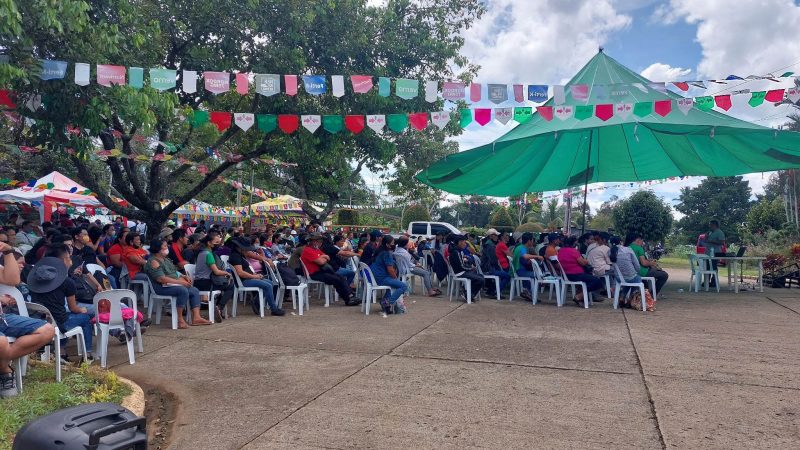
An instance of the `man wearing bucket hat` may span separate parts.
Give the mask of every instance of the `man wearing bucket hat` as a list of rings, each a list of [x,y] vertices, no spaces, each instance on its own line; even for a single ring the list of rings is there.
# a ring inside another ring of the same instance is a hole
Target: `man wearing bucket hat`
[[[88,357],[91,362],[91,355],[93,332],[90,321],[91,317],[87,309],[78,305],[76,298],[76,287],[74,283],[68,276],[68,268],[72,263],[68,246],[61,244],[53,244],[48,250],[43,259],[36,263],[27,278],[27,284],[31,294],[32,301],[46,306],[60,330],[64,333],[73,328],[82,327]],[[66,339],[61,342],[62,346],[66,344]]]

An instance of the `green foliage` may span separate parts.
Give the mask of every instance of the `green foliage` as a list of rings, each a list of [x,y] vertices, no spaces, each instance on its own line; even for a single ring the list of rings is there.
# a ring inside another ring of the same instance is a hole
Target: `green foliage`
[[[551,198],[546,201],[540,215],[540,223],[544,224],[549,231],[555,231],[563,225],[564,209],[564,205],[559,205],[559,201],[558,198]]]
[[[540,233],[545,231],[545,228],[541,224],[534,222],[529,222],[519,225],[514,231],[517,233],[526,233],[524,232]]]
[[[735,242],[739,240],[738,230],[741,224],[745,222],[746,216],[751,206],[750,196],[751,192],[748,182],[740,176],[735,177],[707,178],[700,183],[696,188],[682,188],[676,209],[685,216],[677,223],[688,244],[696,241],[698,235],[708,231],[708,224],[710,220],[715,219],[719,221],[721,229],[725,232],[728,242]]]
[[[501,232],[506,231],[511,233],[514,229],[514,223],[511,217],[507,208],[500,206],[495,209],[491,216],[488,227],[490,228],[494,228]]]
[[[627,199],[620,201],[613,210],[613,216],[616,230],[623,236],[631,232],[640,233],[646,241],[654,242],[663,240],[670,230],[672,222],[671,208],[651,191],[639,191]]]
[[[613,212],[617,205],[619,198],[615,195],[600,205],[594,216],[589,222],[589,228],[593,230],[604,231],[614,228],[614,223]]]
[[[430,221],[431,219],[430,215],[428,211],[424,206],[415,204],[409,206],[404,210],[401,222],[401,227],[403,230],[407,229],[410,222],[421,221]]]
[[[40,416],[45,415],[60,409],[87,403],[104,402],[120,403],[130,392],[129,386],[121,382],[113,372],[85,366],[65,374],[61,383],[56,383],[53,369],[51,365],[29,362],[28,374],[24,379],[24,392],[17,397],[2,400],[0,415],[0,450],[10,449],[14,434],[26,423]]]
[[[764,198],[755,203],[746,216],[744,227],[747,231],[753,234],[761,234],[770,229],[776,230],[780,230],[786,222],[786,213],[782,199],[776,198],[771,201]]]
[[[486,228],[470,226],[471,227],[458,228],[460,231],[466,234],[472,234],[479,237],[485,236],[486,230]]]
[[[356,225],[360,224],[359,215],[358,210],[348,209],[340,209],[337,214],[337,224],[344,225]]]

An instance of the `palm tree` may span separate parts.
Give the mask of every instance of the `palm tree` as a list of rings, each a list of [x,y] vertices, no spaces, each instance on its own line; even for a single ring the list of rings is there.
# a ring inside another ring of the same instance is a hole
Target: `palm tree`
[[[563,205],[559,204],[558,198],[552,198],[547,201],[541,213],[541,223],[546,224],[546,226],[549,231],[555,231],[563,225]]]

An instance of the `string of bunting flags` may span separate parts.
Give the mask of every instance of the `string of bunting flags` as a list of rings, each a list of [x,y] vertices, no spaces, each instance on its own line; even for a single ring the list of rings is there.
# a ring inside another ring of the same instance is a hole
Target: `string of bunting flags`
[[[427,102],[436,102],[440,95],[445,100],[478,102],[485,99],[497,104],[512,100],[518,103],[528,101],[540,104],[552,96],[556,105],[563,104],[567,93],[564,85],[533,84],[473,83],[468,84],[460,81],[425,80],[367,75],[349,75],[349,90],[354,94],[368,94],[377,87],[378,96],[387,97],[392,96],[392,85],[395,97],[408,100],[423,95]],[[205,90],[215,95],[223,94],[233,90],[243,96],[253,92],[267,97],[279,94],[290,96],[298,95],[301,80],[304,91],[309,95],[318,96],[329,93],[337,98],[346,95],[345,75],[319,75],[265,74],[244,72],[180,70],[181,90],[186,93],[197,93],[200,77]],[[666,92],[667,86],[672,86],[685,93],[692,87],[705,89],[738,81],[765,80],[776,82],[793,76],[794,72],[788,71],[780,74],[770,73],[743,77],[733,74],[718,79],[655,82],[651,83],[626,83],[603,85],[603,89],[611,91],[620,87],[634,86],[646,92],[650,89]],[[105,64],[95,64],[94,69],[94,80],[100,86],[127,85],[139,90],[145,86],[145,68]],[[38,77],[46,81],[66,79],[69,65],[73,66],[73,82],[80,86],[90,85],[92,76],[92,64],[43,59]],[[161,68],[148,68],[149,86],[160,91],[164,91],[177,88],[178,70]],[[584,96],[588,100],[589,85],[575,85],[571,87],[572,97],[577,100]],[[0,91],[0,103],[10,100],[8,91]]]

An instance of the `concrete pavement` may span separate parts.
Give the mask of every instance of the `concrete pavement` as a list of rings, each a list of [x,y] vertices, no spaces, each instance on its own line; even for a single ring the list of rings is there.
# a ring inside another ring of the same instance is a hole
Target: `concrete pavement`
[[[409,314],[384,318],[378,313],[367,316],[338,304],[325,309],[315,297],[307,315],[257,318],[245,307],[239,317],[211,326],[172,331],[165,321],[145,334],[145,354],[137,354],[136,365],[128,365],[124,346],[112,344],[110,351],[112,368],[123,376],[173,392],[181,402],[171,444],[174,449],[352,448],[792,448],[800,446],[800,290],[770,290],[764,293],[677,293],[686,283],[675,281],[665,287],[666,296],[654,313],[614,310],[608,300],[588,310],[571,306],[557,308],[552,301],[540,305],[485,299],[473,305],[415,296],[408,303]]]

